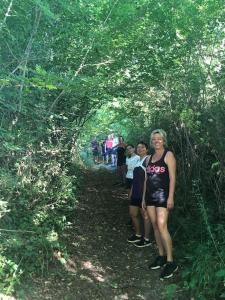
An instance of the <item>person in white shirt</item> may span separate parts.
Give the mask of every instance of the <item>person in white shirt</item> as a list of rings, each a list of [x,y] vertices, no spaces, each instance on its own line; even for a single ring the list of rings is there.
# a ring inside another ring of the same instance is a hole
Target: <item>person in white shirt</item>
[[[126,187],[128,191],[128,199],[130,196],[133,179],[133,172],[135,165],[139,162],[140,158],[135,152],[135,148],[134,145],[130,144],[128,144],[126,148],[127,152],[126,163],[127,172],[126,173]],[[133,226],[132,220],[130,217],[130,219],[127,223],[128,226]]]
[[[128,190],[128,194],[130,193],[131,185],[132,187],[133,175],[133,171],[135,166],[140,159],[140,155],[139,157],[135,152],[135,148],[132,144],[128,144],[127,147],[126,146],[128,157],[127,155],[126,162],[127,169],[126,178],[126,187]]]
[[[112,150],[111,158],[112,162],[112,165],[115,166],[117,165],[117,149],[116,147],[119,142],[119,138],[115,136],[114,135],[113,133],[112,135],[111,135],[113,139]]]

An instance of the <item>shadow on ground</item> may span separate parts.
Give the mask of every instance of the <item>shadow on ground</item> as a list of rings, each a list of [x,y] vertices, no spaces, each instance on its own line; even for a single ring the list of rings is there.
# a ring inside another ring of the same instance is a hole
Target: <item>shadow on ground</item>
[[[125,188],[115,186],[116,178],[114,169],[109,166],[106,168],[101,165],[92,170],[87,172],[81,197],[73,216],[71,224],[62,237],[66,246],[67,254],[55,251],[54,255],[55,259],[60,262],[55,267],[49,270],[48,278],[36,279],[32,284],[32,289],[26,293],[26,299],[87,300],[107,300],[111,299],[116,300],[122,299],[139,300],[137,299],[150,300],[156,300],[165,299],[165,288],[169,285],[175,286],[176,277],[166,282],[159,281],[159,271],[149,271],[148,266],[149,262],[156,256],[156,250],[154,244],[152,246],[140,249],[126,242],[127,237],[132,233],[131,229],[126,224],[128,220],[128,202]],[[167,299],[185,299],[181,291],[176,293],[173,297]]]

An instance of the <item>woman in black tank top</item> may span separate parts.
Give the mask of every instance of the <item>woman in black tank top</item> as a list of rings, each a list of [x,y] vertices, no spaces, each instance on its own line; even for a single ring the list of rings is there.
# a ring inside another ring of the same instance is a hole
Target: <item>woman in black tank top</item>
[[[167,225],[169,210],[173,208],[174,204],[175,177],[176,169],[176,162],[173,153],[165,149],[166,145],[166,133],[161,129],[157,129],[152,132],[150,141],[155,151],[148,161],[146,171],[146,178],[142,205],[147,208],[148,214],[151,220],[154,231],[156,242],[158,247],[159,255],[150,266],[150,269],[156,269],[165,266],[160,276],[161,280],[172,277],[174,273],[178,268],[177,264],[173,261],[172,250],[172,242],[170,234],[168,231]]]
[[[169,172],[168,167],[164,160],[168,150],[164,150],[164,151],[160,159],[154,162],[153,163],[152,157],[152,155],[150,159],[148,165],[146,169],[147,176],[146,189],[145,199],[147,207],[148,206],[163,207],[167,208],[167,201],[169,194],[169,181],[170,183]]]

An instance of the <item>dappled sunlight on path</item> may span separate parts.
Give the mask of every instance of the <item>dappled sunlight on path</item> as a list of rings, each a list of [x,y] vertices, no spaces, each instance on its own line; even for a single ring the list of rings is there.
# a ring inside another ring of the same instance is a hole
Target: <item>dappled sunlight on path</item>
[[[29,299],[54,299],[89,300],[93,299],[106,300],[111,299],[115,300],[124,299],[136,300],[140,299],[145,300],[162,300],[165,287],[168,283],[162,283],[159,279],[159,271],[151,272],[148,268],[149,261],[154,257],[156,253],[154,243],[153,246],[140,249],[126,242],[126,238],[133,232],[126,224],[129,219],[127,193],[125,189],[114,185],[116,181],[116,176],[114,171],[109,171],[104,167],[100,166],[86,173],[85,177],[85,181],[77,208],[74,212],[70,227],[66,229],[61,239],[65,242],[65,253],[58,251],[54,251],[54,259],[60,263],[56,266],[60,271],[52,270],[49,275],[47,286],[43,287],[42,291],[34,291],[32,295]],[[176,299],[185,299],[178,295]],[[174,282],[170,279],[169,284]]]

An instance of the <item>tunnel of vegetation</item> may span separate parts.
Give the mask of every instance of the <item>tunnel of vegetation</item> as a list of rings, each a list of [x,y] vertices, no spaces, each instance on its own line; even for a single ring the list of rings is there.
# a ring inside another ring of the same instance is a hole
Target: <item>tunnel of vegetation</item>
[[[0,205],[1,213],[0,288],[10,295],[25,275],[44,272],[52,256],[52,249],[61,247],[58,237],[65,227],[78,200],[81,162],[79,156],[93,135],[101,136],[112,131],[123,134],[126,140],[135,143],[141,138],[148,141],[151,129],[162,128],[167,130],[170,148],[175,152],[178,163],[178,179],[176,195],[176,208],[171,226],[176,233],[177,255],[184,262],[183,287],[203,299],[212,299],[225,296],[225,254],[224,250],[225,222],[225,185],[224,174],[225,152],[224,124],[225,98],[225,14],[224,1],[204,0],[191,1],[125,0],[81,0],[77,1],[61,0],[36,0],[22,1],[5,0],[0,8],[1,57],[0,64],[0,94],[1,134],[0,157],[1,162],[0,179],[1,194]]]

